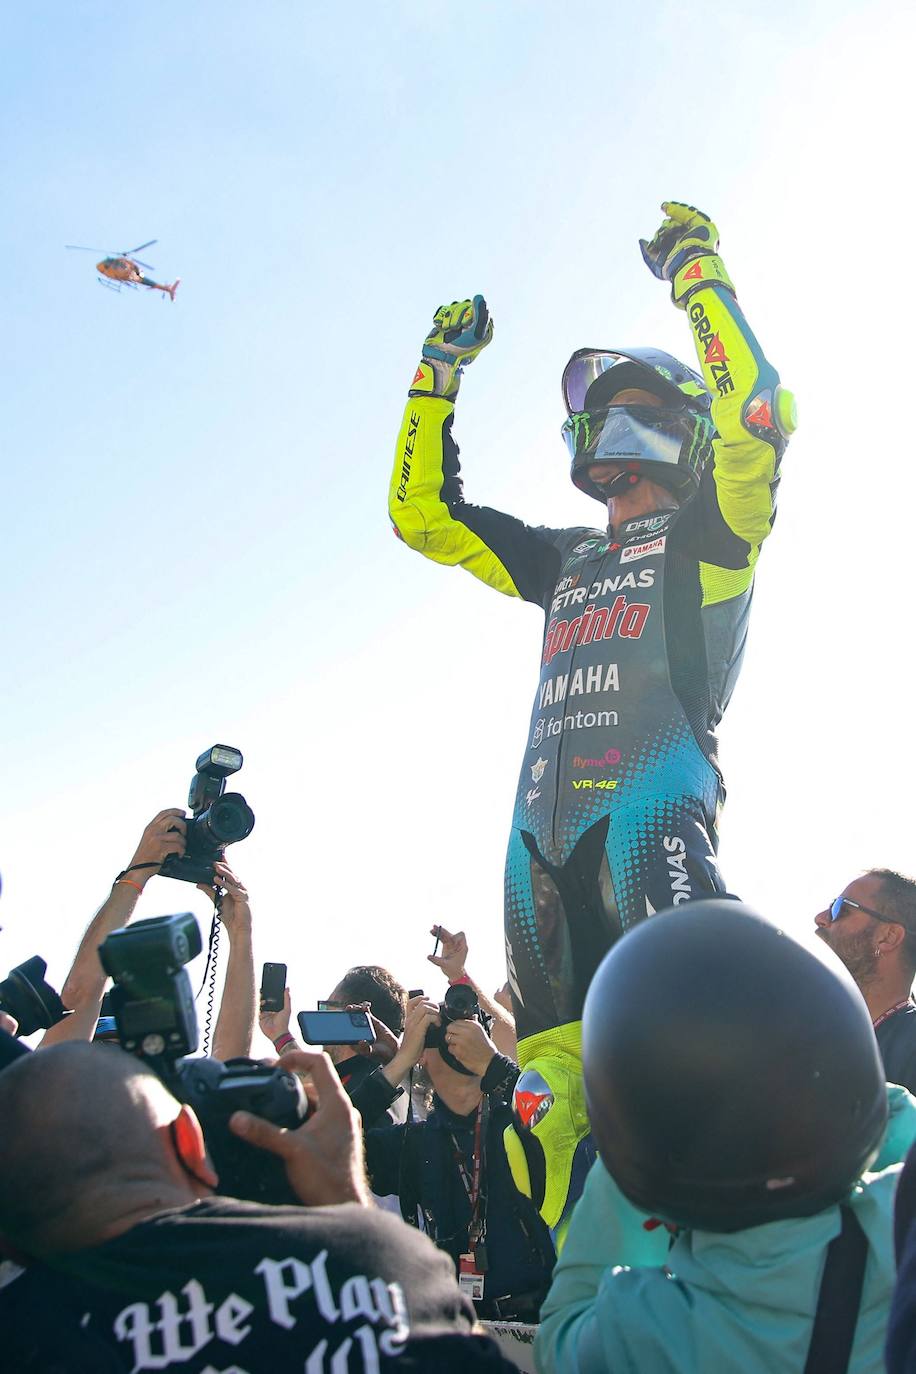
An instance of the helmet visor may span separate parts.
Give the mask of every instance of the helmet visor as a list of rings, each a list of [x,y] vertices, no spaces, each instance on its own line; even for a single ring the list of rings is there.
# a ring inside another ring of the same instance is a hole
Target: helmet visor
[[[562,387],[564,399],[568,413],[581,412],[584,408],[585,397],[591,384],[606,371],[621,360],[621,355],[611,352],[592,351],[574,355],[565,368],[562,380]]]
[[[610,461],[626,463],[634,460],[677,466],[685,440],[691,436],[691,420],[682,412],[647,406],[610,407],[607,412],[594,415],[584,412],[573,413],[563,425],[562,432],[576,471],[591,463]]]

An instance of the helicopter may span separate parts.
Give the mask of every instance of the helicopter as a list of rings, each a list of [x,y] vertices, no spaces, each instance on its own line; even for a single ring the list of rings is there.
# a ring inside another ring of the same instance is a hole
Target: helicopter
[[[119,291],[122,284],[134,289],[139,285],[164,292],[173,302],[180,279],[176,279],[172,284],[161,284],[143,275],[139,269],[155,270],[150,265],[141,261],[133,255],[155,244],[159,240],[150,240],[132,249],[114,253],[103,250],[76,245],[64,245],[68,249],[78,251],[100,252],[108,254],[95,265],[102,285]]]

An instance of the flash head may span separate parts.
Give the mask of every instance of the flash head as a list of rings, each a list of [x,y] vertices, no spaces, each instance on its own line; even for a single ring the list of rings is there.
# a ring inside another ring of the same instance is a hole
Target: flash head
[[[243,756],[240,750],[217,743],[198,758],[195,766],[198,773],[203,773],[210,777],[222,778],[240,770],[243,763]]]

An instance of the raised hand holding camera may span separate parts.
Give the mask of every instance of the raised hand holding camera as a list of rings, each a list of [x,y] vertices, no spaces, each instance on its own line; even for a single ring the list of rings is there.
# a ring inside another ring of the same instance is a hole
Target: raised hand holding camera
[[[185,851],[186,820],[184,811],[178,808],[168,808],[158,812],[145,828],[130,863],[115,881],[119,883],[124,883],[141,891],[152,876],[159,871],[166,858],[171,855],[182,856]]]
[[[240,923],[250,923],[251,915],[248,890],[222,859],[213,862],[213,880],[211,884],[197,883],[198,888],[214,901],[218,891],[222,891],[222,900],[220,906],[220,919],[232,937],[233,925]]]

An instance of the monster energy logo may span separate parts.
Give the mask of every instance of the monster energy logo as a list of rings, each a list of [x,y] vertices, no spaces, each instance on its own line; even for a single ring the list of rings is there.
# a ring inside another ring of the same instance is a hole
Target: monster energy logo
[[[575,452],[587,452],[591,442],[591,430],[590,417],[587,412],[578,412],[570,415],[569,420],[572,430]]]

